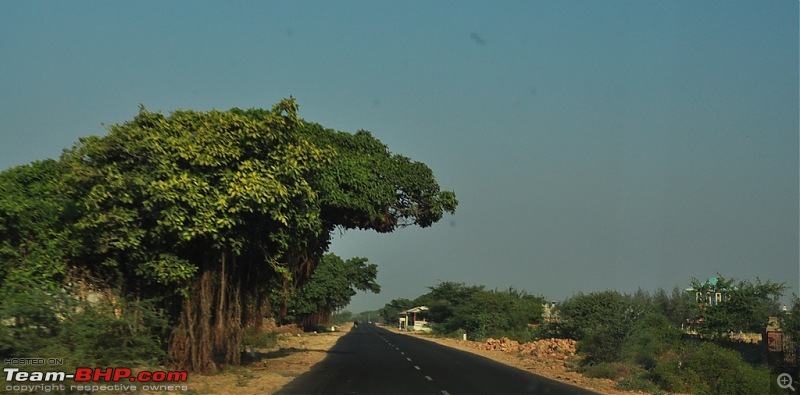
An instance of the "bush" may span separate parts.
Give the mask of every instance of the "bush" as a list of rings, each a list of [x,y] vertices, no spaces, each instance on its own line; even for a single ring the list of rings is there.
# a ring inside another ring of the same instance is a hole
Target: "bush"
[[[0,357],[29,357],[34,355],[38,357],[64,357],[63,346],[54,340],[59,336],[60,323],[58,317],[63,317],[68,311],[66,304],[68,300],[63,293],[47,292],[40,288],[13,286],[9,286],[2,289],[2,302],[0,302],[0,324],[2,331],[0,338]]]
[[[537,326],[531,330],[531,341],[554,338],[568,338],[564,335],[564,331],[561,326],[558,322],[546,322]]]
[[[624,341],[622,354],[624,359],[631,361],[641,366],[647,370],[652,369],[656,364],[660,356],[666,352],[678,346],[681,338],[681,332],[671,326],[667,318],[661,314],[657,313],[649,313],[634,325],[628,338]]]
[[[667,350],[659,356],[654,367],[649,371],[649,379],[660,388],[669,392],[687,393],[692,391],[701,381],[695,370],[687,369],[686,361],[688,357],[686,351],[682,344],[678,344],[675,348]]]
[[[507,291],[491,291],[479,290],[472,292],[468,298],[451,310],[453,315],[444,322],[444,330],[449,333],[455,332],[460,329],[465,330],[470,339],[480,341],[490,337],[500,337],[504,336],[521,340],[527,340],[531,338],[529,324],[540,321],[543,309],[542,305],[545,299],[511,289]]]
[[[765,367],[754,367],[743,360],[739,354],[712,343],[704,343],[692,351],[686,363],[686,369],[692,371],[699,379],[693,383],[693,392],[703,394],[769,394],[771,381],[769,368]]]
[[[243,332],[242,344],[247,347],[264,348],[269,348],[275,346],[277,343],[277,332],[271,331],[259,331],[253,328],[245,328]]]
[[[65,358],[76,366],[115,366],[149,364],[157,364],[165,361],[166,356],[161,345],[161,339],[165,336],[167,324],[161,313],[146,302],[128,302],[121,300],[113,304],[107,300],[94,303],[80,302],[62,291],[47,291],[35,288],[19,288],[5,287],[2,293],[4,297],[0,306],[0,320],[3,324],[0,339],[1,357],[20,357]]]
[[[587,294],[579,294],[565,301],[560,308],[562,319],[561,328],[563,336],[571,338],[579,341],[579,351],[585,355],[587,363],[621,361],[623,343],[631,332],[633,326],[644,312],[641,306],[636,305],[632,299],[622,294],[612,291],[604,291]]]
[[[165,360],[166,355],[161,345],[161,339],[167,328],[166,321],[159,314],[140,303],[128,303],[124,307],[120,304],[112,306],[108,301],[90,304],[86,303],[82,304],[82,311],[67,315],[58,329],[61,344],[67,345],[71,359],[94,366],[157,365]]]

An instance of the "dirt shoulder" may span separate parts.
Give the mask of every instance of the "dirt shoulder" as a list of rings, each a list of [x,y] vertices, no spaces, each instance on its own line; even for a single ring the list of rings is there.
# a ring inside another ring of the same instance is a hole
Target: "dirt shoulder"
[[[327,352],[336,342],[339,338],[350,331],[352,324],[339,327],[337,331],[316,334],[312,333],[286,333],[280,335],[276,346],[268,349],[255,349],[255,362],[249,363],[240,367],[230,368],[220,373],[209,376],[192,375],[187,383],[191,394],[229,394],[233,395],[270,394],[274,393],[303,373],[307,372],[317,363],[321,361],[327,356]]]

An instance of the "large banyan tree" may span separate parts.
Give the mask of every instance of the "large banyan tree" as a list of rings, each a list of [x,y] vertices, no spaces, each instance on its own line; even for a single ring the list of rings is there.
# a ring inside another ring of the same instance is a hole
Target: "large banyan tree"
[[[308,278],[328,247],[333,230],[358,228],[386,232],[408,225],[430,226],[448,212],[453,213],[458,203],[453,192],[441,190],[428,166],[393,153],[366,130],[354,134],[334,131],[298,118],[295,100],[288,99],[276,104],[271,110],[175,111],[168,115],[141,110],[132,121],[109,127],[107,136],[83,138],[61,157],[74,204],[69,210],[74,220],[74,233],[83,248],[74,261],[106,286],[134,298],[161,298],[174,323],[169,340],[169,355],[179,367],[201,372],[211,371],[219,364],[239,364],[242,327],[257,326],[270,309],[269,294],[277,286],[287,297]]]

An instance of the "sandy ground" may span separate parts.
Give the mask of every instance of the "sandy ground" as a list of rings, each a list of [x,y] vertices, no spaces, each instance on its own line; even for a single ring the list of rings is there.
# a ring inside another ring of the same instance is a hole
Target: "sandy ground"
[[[325,358],[327,352],[336,342],[339,338],[350,331],[352,324],[340,326],[336,332],[322,333],[289,333],[280,335],[277,345],[273,348],[256,350],[256,362],[247,364],[241,367],[231,368],[212,376],[204,376],[196,375],[190,376],[188,384],[190,391],[183,393],[204,394],[227,394],[236,395],[269,394],[275,393],[298,376],[310,370],[312,366]]]
[[[190,394],[273,394],[296,377],[310,370],[313,365],[325,358],[327,352],[340,337],[347,333],[351,328],[351,324],[341,327],[338,332],[314,334],[286,334],[281,336],[276,347],[269,349],[257,350],[259,361],[245,366],[230,369],[212,376],[191,375],[188,383],[189,391],[175,393]],[[560,381],[602,393],[616,395],[638,393],[618,390],[612,380],[587,378],[574,371],[577,357],[571,357],[565,360],[546,357],[541,358],[500,351],[487,351],[478,348],[479,343],[452,339],[440,338],[415,332],[398,331],[394,328],[384,327],[391,330],[476,354],[537,374]]]

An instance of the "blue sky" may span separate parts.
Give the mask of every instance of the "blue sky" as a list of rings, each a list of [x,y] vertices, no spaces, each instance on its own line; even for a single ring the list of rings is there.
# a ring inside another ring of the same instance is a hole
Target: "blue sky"
[[[343,131],[370,130],[394,151],[430,165],[443,188],[455,191],[461,203],[456,214],[427,229],[407,228],[385,236],[356,231],[334,236],[332,251],[344,257],[365,256],[378,265],[382,294],[356,295],[350,308],[355,311],[378,308],[395,297],[416,297],[441,280],[483,284],[491,288],[516,287],[557,301],[580,291],[670,288],[715,275],[786,282],[794,293],[800,284],[798,218],[798,3],[794,1],[629,1],[405,1],[207,2],[185,1],[50,1],[0,1],[0,170],[58,154],[82,136],[105,133],[103,126],[132,119],[141,104],[151,110],[269,107],[283,97],[295,96],[304,118]]]

